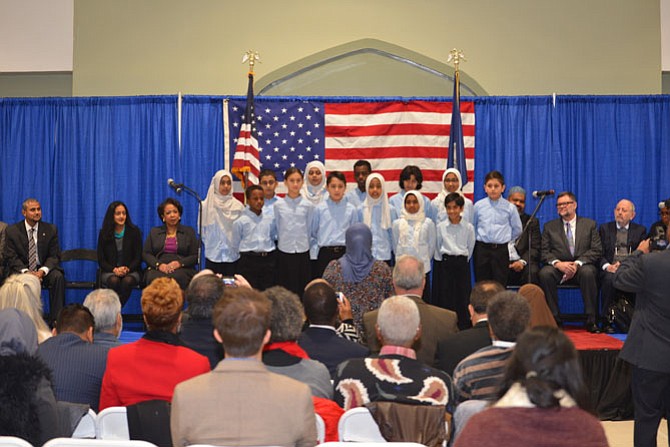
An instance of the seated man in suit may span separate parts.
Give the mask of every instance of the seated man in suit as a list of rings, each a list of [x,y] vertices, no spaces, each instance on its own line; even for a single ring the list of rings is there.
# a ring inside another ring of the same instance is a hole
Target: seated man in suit
[[[53,373],[54,392],[57,400],[84,404],[88,404],[97,413],[102,381],[106,366],[107,356],[110,346],[93,345],[94,318],[89,309],[79,304],[70,304],[62,309],[58,316],[55,330],[57,335],[40,344],[36,354],[46,363]]]
[[[646,228],[632,221],[635,216],[635,207],[632,201],[623,199],[618,202],[614,212],[615,220],[601,225],[599,229],[599,235],[601,240],[603,251],[600,261],[600,282],[602,303],[603,331],[610,334],[615,332],[608,319],[607,313],[610,306],[614,301],[617,292],[613,285],[614,275],[623,259],[633,252],[646,235]]]
[[[340,307],[347,305],[347,298],[342,295],[342,302],[338,302],[338,297],[331,286],[323,282],[317,282],[307,288],[303,295],[303,304],[306,316],[310,326],[298,337],[298,343],[307,353],[311,359],[321,362],[328,368],[330,375],[334,377],[336,366],[347,359],[365,357],[369,354],[369,350],[361,344],[339,337],[336,332],[336,325],[338,324]]]
[[[193,444],[231,445],[268,445],[315,446],[317,442],[316,423],[310,390],[308,386],[285,376],[269,372],[261,361],[263,347],[270,339],[270,301],[258,291],[244,287],[225,289],[223,297],[214,306],[213,317],[215,338],[224,346],[225,357],[214,370],[183,382],[176,386],[172,402],[170,427],[174,446],[185,446]]]
[[[509,189],[508,201],[515,205],[519,213],[523,229],[526,230],[514,241],[510,241],[509,245],[510,259],[508,279],[508,284],[513,285],[522,285],[530,282],[537,283],[538,277],[541,247],[541,241],[540,224],[536,217],[530,220],[530,215],[525,212],[526,192],[521,186],[515,186]],[[529,269],[531,279],[529,282]],[[530,236],[530,247],[529,244],[529,234]]]
[[[470,295],[470,303],[468,307],[473,327],[459,332],[438,343],[437,367],[452,375],[457,364],[466,357],[481,348],[491,345],[487,312],[488,303],[496,294],[505,290],[500,283],[490,280],[485,280],[475,284]]]
[[[118,295],[113,289],[96,289],[87,295],[83,304],[93,315],[95,322],[95,329],[93,337],[93,344],[105,346],[110,348],[123,345],[118,339],[122,330],[123,324],[121,312],[121,303]]]
[[[579,285],[584,303],[584,312],[587,316],[586,329],[592,333],[601,332],[596,323],[597,317],[598,290],[597,277],[597,266],[602,254],[602,248],[595,221],[576,216],[577,202],[576,196],[571,192],[566,191],[559,194],[557,198],[557,209],[560,217],[546,223],[542,236],[542,256],[545,266],[540,270],[539,277],[540,285],[544,291],[547,303],[558,325],[561,325],[559,314],[557,285],[565,283]]]
[[[458,331],[457,322],[457,316],[455,312],[425,303],[422,298],[423,291],[425,284],[425,278],[423,262],[410,255],[404,255],[397,258],[393,273],[393,284],[396,295],[407,296],[417,304],[419,311],[423,335],[413,347],[416,352],[418,360],[430,366],[435,366],[437,346],[440,341],[445,340]],[[379,353],[381,346],[376,336],[376,327],[378,310],[374,310],[364,314],[363,320],[368,346],[372,353]]]
[[[22,203],[22,213],[25,219],[7,228],[4,255],[8,270],[7,274],[22,273],[31,273],[38,277],[43,287],[49,288],[50,302],[49,316],[53,321],[64,305],[65,289],[65,281],[59,265],[60,261],[60,249],[57,230],[54,225],[41,221],[42,215],[41,205],[35,198],[29,198]]]
[[[338,367],[334,381],[335,401],[346,410],[364,405],[369,402],[378,401],[394,401],[407,404],[442,405],[451,414],[453,400],[450,381],[450,376],[417,360],[416,352],[411,348],[422,335],[419,310],[414,300],[405,296],[394,296],[383,301],[378,313],[375,332],[382,346],[380,354],[369,358],[347,360]]]

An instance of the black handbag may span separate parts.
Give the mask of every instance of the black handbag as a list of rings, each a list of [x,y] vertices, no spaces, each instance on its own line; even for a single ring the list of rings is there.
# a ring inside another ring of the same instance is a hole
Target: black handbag
[[[620,297],[609,307],[607,316],[609,323],[616,328],[619,332],[628,333],[632,319],[634,310],[634,307],[626,297]]]

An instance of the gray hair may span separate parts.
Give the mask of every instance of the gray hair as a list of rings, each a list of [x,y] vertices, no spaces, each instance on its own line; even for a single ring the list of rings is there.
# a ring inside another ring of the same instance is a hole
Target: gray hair
[[[403,255],[397,258],[392,277],[394,286],[403,290],[409,290],[421,288],[425,275],[423,262],[411,255]]]
[[[40,203],[39,202],[36,198],[26,198],[22,203],[22,210],[25,211],[28,209],[28,204],[32,202]]]
[[[512,186],[508,191],[508,196],[513,194],[518,193],[523,194],[524,196],[528,195],[526,193],[526,190],[520,186]]]
[[[185,313],[192,319],[208,319],[212,317],[212,310],[217,301],[223,296],[224,288],[222,280],[214,274],[205,274],[193,278],[185,292],[185,299],[188,303],[188,307]]]
[[[96,289],[87,295],[83,303],[84,306],[88,308],[93,315],[95,323],[95,332],[105,332],[114,329],[116,324],[118,315],[121,313],[121,303],[118,295],[113,289]]]
[[[298,296],[294,293],[280,286],[275,286],[267,289],[262,293],[272,302],[270,326],[271,334],[270,342],[296,341],[301,333],[303,324],[305,319],[303,307]]]
[[[402,346],[412,341],[416,335],[420,325],[420,317],[418,308],[416,304],[412,299],[405,296],[393,296],[383,301],[378,312],[377,323],[385,344],[389,344],[398,346]]]

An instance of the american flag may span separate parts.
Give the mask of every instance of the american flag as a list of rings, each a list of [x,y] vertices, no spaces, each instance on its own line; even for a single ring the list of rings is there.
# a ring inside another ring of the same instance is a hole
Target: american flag
[[[236,148],[231,171],[235,175],[241,180],[244,188],[248,184],[258,184],[258,175],[260,171],[259,156],[259,148],[255,125],[255,111],[253,87],[253,73],[249,73],[249,79],[247,97],[244,113],[239,128],[238,136],[236,140]]]
[[[255,98],[256,133],[258,140],[259,167],[275,170],[279,180],[283,180],[283,172],[292,165],[303,170],[309,161],[318,160],[324,162],[327,171],[339,170],[346,174],[349,190],[356,187],[353,175],[353,164],[361,158],[370,161],[373,171],[381,173],[387,181],[387,191],[393,193],[399,190],[398,178],[404,166],[411,164],[421,167],[424,178],[422,192],[433,198],[441,189],[441,178],[447,164],[452,102],[412,100],[408,101],[338,102]],[[465,193],[472,193],[474,169],[474,143],[475,127],[474,102],[462,102],[461,107],[467,167],[469,181]],[[230,119],[230,133],[234,147],[243,124],[244,100],[232,100],[228,103]]]

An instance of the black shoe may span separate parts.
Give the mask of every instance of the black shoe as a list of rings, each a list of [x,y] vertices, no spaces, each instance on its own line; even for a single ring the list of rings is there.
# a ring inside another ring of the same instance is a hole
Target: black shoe
[[[588,333],[599,333],[601,332],[599,327],[598,327],[596,323],[590,322],[592,323],[587,323],[585,327]]]
[[[603,327],[602,332],[606,333],[607,334],[615,334],[616,332],[616,331],[612,325],[608,323],[606,323]]]

